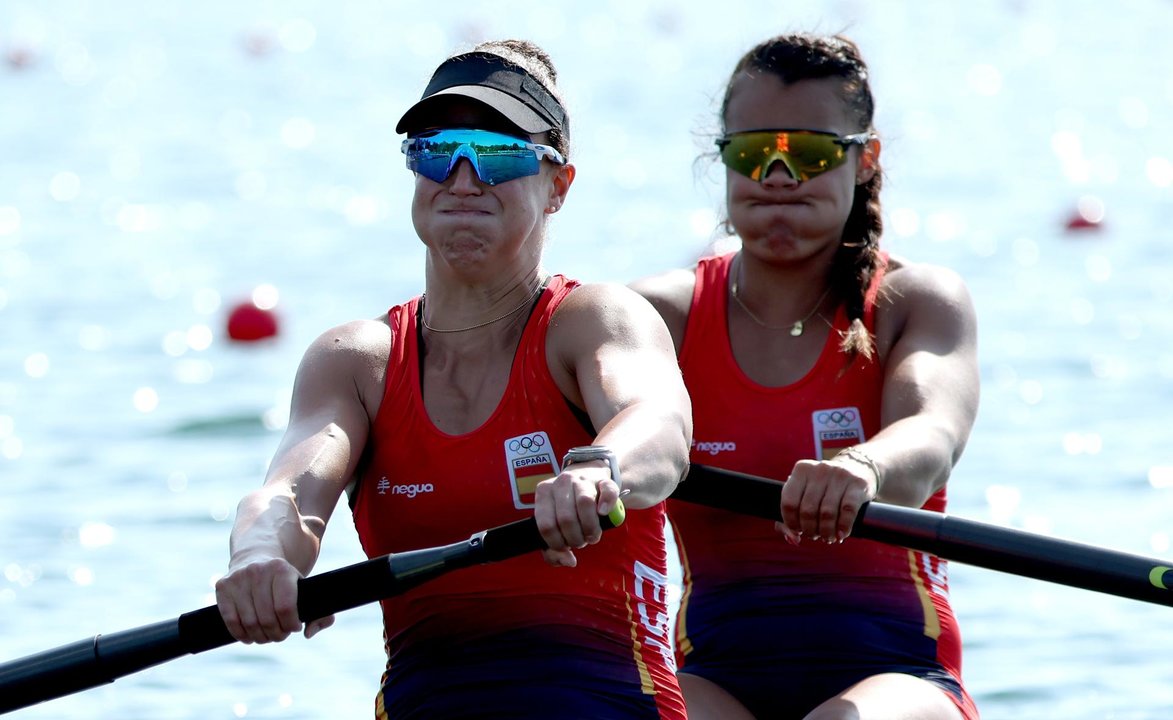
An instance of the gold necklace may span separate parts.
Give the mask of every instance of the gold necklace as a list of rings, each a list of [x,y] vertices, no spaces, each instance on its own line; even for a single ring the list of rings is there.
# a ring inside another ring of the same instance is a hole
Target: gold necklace
[[[531,303],[536,296],[545,288],[548,281],[548,277],[541,281],[535,290],[529,294],[525,300],[517,306],[503,314],[490,320],[477,324],[463,328],[449,329],[439,329],[429,325],[424,316],[422,311],[424,302],[426,297],[426,293],[421,294],[420,301],[421,308],[420,317],[423,326],[430,331],[436,333],[456,333],[463,332],[491,325],[515,314]]]
[[[758,325],[765,328],[775,330],[789,328],[789,335],[796,337],[801,336],[804,331],[805,323],[815,315],[832,288],[828,286],[809,312],[802,318],[793,323],[779,326],[771,325],[764,322],[746,306],[738,295],[738,280],[734,277],[731,287],[731,294],[738,306]]]

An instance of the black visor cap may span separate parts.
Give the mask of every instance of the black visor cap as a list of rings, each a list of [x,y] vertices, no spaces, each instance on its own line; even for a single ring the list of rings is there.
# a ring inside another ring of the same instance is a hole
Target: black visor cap
[[[568,131],[568,121],[564,108],[541,84],[521,67],[494,53],[474,52],[456,56],[447,60],[438,67],[424,91],[421,100],[408,109],[396,125],[396,132],[410,134],[427,127],[428,113],[434,99],[455,95],[467,97],[487,105],[527,133],[539,133],[554,129]]]

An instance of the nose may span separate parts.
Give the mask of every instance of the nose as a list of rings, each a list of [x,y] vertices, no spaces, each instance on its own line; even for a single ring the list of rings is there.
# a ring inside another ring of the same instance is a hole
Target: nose
[[[770,162],[766,170],[765,175],[761,182],[764,185],[768,184],[772,186],[789,186],[801,183],[792,173],[789,167],[782,159],[776,158]]]
[[[461,194],[474,194],[480,192],[479,178],[471,160],[467,158],[458,158],[448,177],[451,182],[450,191]]]

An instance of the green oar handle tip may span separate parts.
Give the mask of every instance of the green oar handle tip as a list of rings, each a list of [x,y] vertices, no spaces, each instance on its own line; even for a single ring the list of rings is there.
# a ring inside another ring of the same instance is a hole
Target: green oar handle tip
[[[624,523],[626,515],[626,510],[621,498],[616,504],[603,518],[609,522],[609,528],[606,522],[604,524],[604,529],[614,528],[620,526]]]

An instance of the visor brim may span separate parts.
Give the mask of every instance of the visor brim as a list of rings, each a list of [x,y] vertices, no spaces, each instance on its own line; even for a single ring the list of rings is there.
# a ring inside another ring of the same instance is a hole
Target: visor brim
[[[436,124],[428,115],[439,98],[454,96],[466,97],[484,104],[501,115],[526,133],[539,133],[553,129],[554,125],[513,96],[494,88],[478,85],[464,85],[451,87],[438,91],[419,101],[406,111],[396,125],[396,133],[411,133]]]

